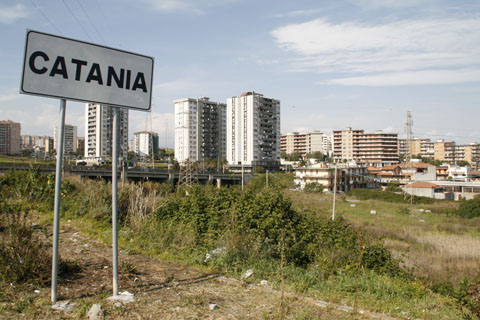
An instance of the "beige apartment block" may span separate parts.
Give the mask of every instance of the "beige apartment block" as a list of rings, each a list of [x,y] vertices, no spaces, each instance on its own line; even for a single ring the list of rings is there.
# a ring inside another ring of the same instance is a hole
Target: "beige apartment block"
[[[336,162],[344,162],[353,160],[357,162],[376,167],[382,167],[398,163],[399,161],[399,146],[397,133],[386,133],[380,130],[374,133],[365,133],[364,130],[353,130],[350,127],[345,130],[334,131],[334,158]]]
[[[289,154],[296,152],[300,153],[304,158],[307,154],[315,152],[321,152],[322,154],[329,155],[332,153],[332,141],[331,136],[327,135],[322,132],[318,131],[314,131],[310,133],[306,133],[292,132],[281,136],[280,142],[281,152],[285,152]]]
[[[291,154],[297,152],[304,156],[309,152],[310,148],[310,134],[306,133],[292,132],[281,136],[280,141],[281,152],[286,152],[287,154]]]
[[[442,139],[440,139],[435,142],[434,143],[434,160],[436,160],[448,162],[455,162],[455,142],[446,142]]]
[[[0,123],[0,154],[20,154],[21,138],[21,124],[14,122],[10,120],[2,120]]]

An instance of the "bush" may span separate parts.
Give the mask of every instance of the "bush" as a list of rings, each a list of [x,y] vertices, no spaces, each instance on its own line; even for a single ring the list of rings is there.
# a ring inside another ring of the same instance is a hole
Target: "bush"
[[[471,218],[480,217],[480,196],[478,196],[471,200],[465,200],[461,202],[460,206],[457,211],[457,215],[467,218]]]
[[[42,200],[53,199],[54,185],[54,175],[45,175],[41,174],[39,165],[30,165],[30,170],[10,170],[0,177],[0,188],[2,192],[0,197],[4,199],[14,197],[21,198],[25,200],[42,201]]]
[[[51,248],[40,239],[35,229],[31,227],[30,223],[25,214],[18,214],[18,207],[3,202],[1,205],[0,218],[0,282],[7,283],[36,283],[42,285],[49,281],[51,276],[52,262]],[[60,278],[77,273],[82,268],[74,261],[65,260],[59,259],[58,269]],[[46,235],[46,228],[41,230]]]
[[[5,206],[3,206],[0,224],[2,227],[3,231],[0,235],[0,281],[7,283],[13,283],[32,282],[43,283],[48,280],[51,274],[51,254],[45,245],[34,235],[34,231],[29,225],[24,216],[13,212],[5,212]]]
[[[402,190],[399,183],[397,182],[392,182],[388,184],[385,190],[385,191],[394,192],[402,192]]]
[[[360,189],[353,189],[350,194],[360,200],[370,200],[370,199],[388,202],[395,203],[409,203],[409,200],[405,199],[404,198],[403,194],[393,193],[395,192],[368,189],[358,188]],[[432,198],[423,197],[419,197],[415,196],[414,201],[415,204],[433,204],[436,200]]]
[[[319,193],[323,192],[324,187],[322,184],[314,183],[309,183],[307,184],[306,184],[303,190],[307,193]]]
[[[312,263],[320,265],[320,271],[326,278],[348,265],[355,264],[359,255],[363,253],[366,262],[364,267],[377,272],[396,275],[401,273],[398,263],[379,242],[373,242],[366,236],[342,219],[316,218],[312,215],[300,214],[293,209],[290,200],[284,197],[283,192],[275,187],[265,188],[256,185],[241,193],[238,188],[224,188],[219,190],[211,187],[196,187],[191,189],[188,196],[176,194],[170,195],[154,215],[158,227],[168,226],[169,230],[177,226],[191,230],[196,248],[206,251],[225,246],[228,250],[227,257],[235,257],[235,261],[242,260],[241,266],[247,261],[268,260],[279,260],[281,255],[282,238],[285,244],[285,261],[301,267],[306,267]],[[360,250],[358,239],[359,234],[364,241],[364,248]],[[232,259],[226,259],[223,263],[230,263]],[[233,266],[222,266],[227,269]]]

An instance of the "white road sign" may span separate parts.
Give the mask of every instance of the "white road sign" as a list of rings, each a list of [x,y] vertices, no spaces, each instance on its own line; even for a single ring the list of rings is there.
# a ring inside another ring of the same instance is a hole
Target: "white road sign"
[[[154,58],[103,46],[29,30],[27,30],[25,53],[20,93],[29,94],[110,105],[148,111],[151,107],[151,102]]]

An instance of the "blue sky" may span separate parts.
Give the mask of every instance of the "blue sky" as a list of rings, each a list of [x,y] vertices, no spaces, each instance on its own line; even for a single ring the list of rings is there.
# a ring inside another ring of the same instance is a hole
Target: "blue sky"
[[[407,111],[412,112],[414,122],[413,135],[433,139],[442,138],[460,143],[480,142],[480,1],[408,0],[278,1],[228,0],[54,0],[0,0],[0,38],[2,42],[0,53],[0,119],[10,119],[22,123],[22,134],[53,135],[53,127],[58,121],[59,100],[20,95],[19,88],[26,28],[105,45],[155,57],[153,100],[151,124],[146,112],[130,111],[130,133],[151,128],[160,134],[160,144],[173,147],[173,99],[208,96],[213,100],[225,102],[227,98],[252,90],[281,101],[282,132],[319,130],[328,131],[349,127],[374,131],[380,129],[399,133],[403,138]],[[84,107],[81,103],[67,102],[66,122],[78,126],[80,136],[84,136]]]

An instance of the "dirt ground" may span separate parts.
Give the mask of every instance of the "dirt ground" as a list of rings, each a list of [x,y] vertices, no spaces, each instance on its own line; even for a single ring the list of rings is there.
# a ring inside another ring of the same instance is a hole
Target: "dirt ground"
[[[58,288],[58,300],[67,301],[74,306],[71,311],[59,311],[51,308],[50,297],[50,287],[36,288],[31,287],[9,288],[16,301],[0,307],[0,319],[88,319],[87,313],[93,304],[100,304],[104,311],[106,319],[282,319],[281,306],[281,292],[273,289],[267,285],[259,286],[250,285],[238,280],[168,263],[140,255],[119,253],[119,292],[127,291],[134,295],[134,301],[127,303],[108,300],[112,293],[112,252],[110,247],[89,239],[70,227],[64,227],[60,234],[60,258],[77,262],[82,270],[60,281]],[[394,319],[386,316],[367,312],[353,314],[351,309],[322,302],[290,293],[285,293],[285,319]]]

